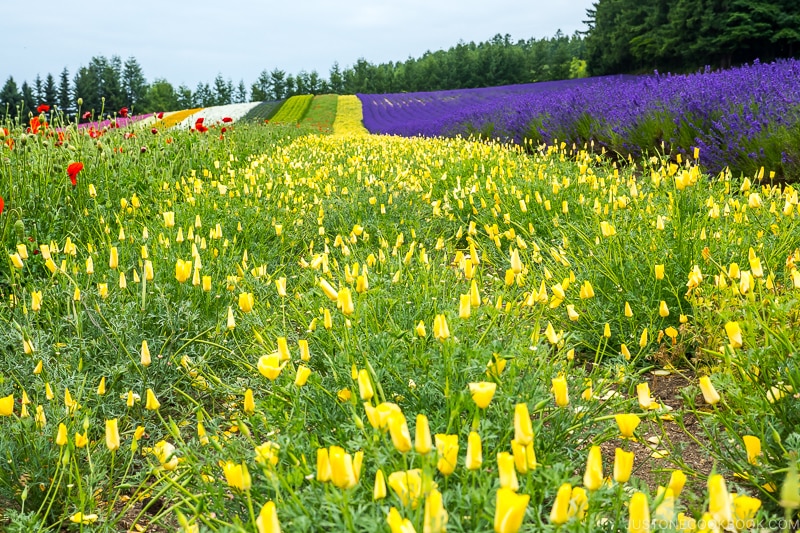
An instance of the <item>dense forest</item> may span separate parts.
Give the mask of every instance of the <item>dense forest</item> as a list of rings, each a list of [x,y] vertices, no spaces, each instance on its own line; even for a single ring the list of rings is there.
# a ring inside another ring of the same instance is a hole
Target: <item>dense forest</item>
[[[726,68],[758,59],[763,62],[782,57],[797,57],[800,52],[800,1],[790,0],[599,0],[588,11],[586,39],[586,58],[589,71],[592,75],[661,71],[690,72],[709,66],[713,68]]]
[[[512,41],[509,35],[498,35],[486,42],[459,43],[451,49],[425,53],[422,57],[395,62],[376,64],[360,59],[353,65],[342,69],[337,63],[331,67],[327,79],[314,70],[291,74],[279,69],[264,69],[249,89],[243,80],[236,84],[219,74],[210,84],[201,82],[193,90],[184,85],[176,87],[166,79],[147,80],[137,59],[132,57],[123,62],[118,56],[92,58],[88,65],[80,67],[72,77],[66,68],[56,77],[49,73],[43,79],[39,75],[31,84],[24,80],[20,85],[10,76],[0,91],[0,116],[7,113],[11,118],[33,114],[41,103],[71,114],[77,112],[78,98],[82,101],[81,112],[95,116],[103,110],[107,113],[126,107],[132,114],[210,106],[251,101],[279,100],[297,94],[342,94],[423,91],[490,86],[553,80],[586,76],[584,40],[578,33],[568,37],[559,31],[551,38]]]

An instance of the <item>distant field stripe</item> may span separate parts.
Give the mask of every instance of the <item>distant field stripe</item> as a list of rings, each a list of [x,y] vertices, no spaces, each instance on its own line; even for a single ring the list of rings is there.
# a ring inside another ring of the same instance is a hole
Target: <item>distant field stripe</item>
[[[302,123],[316,128],[321,131],[328,132],[332,131],[334,121],[337,113],[338,95],[332,94],[320,95],[314,97],[305,116],[302,120]]]
[[[152,126],[155,128],[166,130],[178,124],[187,117],[203,109],[202,107],[196,107],[193,109],[185,109],[182,111],[177,111],[169,115],[166,115]]]
[[[271,120],[280,107],[284,100],[275,100],[273,101],[267,101],[261,102],[253,108],[246,114],[242,117],[241,121],[246,122],[260,122],[266,120]]]
[[[284,123],[297,123],[302,120],[309,108],[314,97],[313,95],[299,95],[291,97],[285,101],[273,118],[271,122]]]
[[[339,95],[338,99],[335,119],[333,123],[333,131],[334,135],[364,135],[370,132],[363,126],[363,114],[361,100],[355,95]]]
[[[203,109],[204,108],[194,108],[191,109],[180,111],[170,114],[154,124],[154,127],[161,129],[168,129],[176,125],[189,116]]]
[[[204,121],[204,126],[209,127],[215,124],[221,124],[224,119],[228,118],[234,122],[238,121],[254,107],[259,104],[252,102],[247,103],[237,103],[206,107],[194,114],[185,118],[178,124],[178,128],[184,129],[188,129],[192,128],[198,119],[202,118]]]
[[[153,114],[144,119],[140,121],[136,122],[136,126],[140,128],[153,128],[156,124],[174,114],[176,112],[164,112],[161,120],[157,118],[156,114]]]

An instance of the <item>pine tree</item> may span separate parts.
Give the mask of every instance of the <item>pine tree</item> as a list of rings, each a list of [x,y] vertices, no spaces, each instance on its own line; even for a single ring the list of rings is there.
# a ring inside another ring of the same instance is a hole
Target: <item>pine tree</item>
[[[29,114],[36,114],[36,109],[38,106],[33,90],[25,80],[21,87],[22,103],[23,105],[21,115],[21,120],[26,121]]]
[[[226,105],[232,103],[233,93],[232,86],[232,82],[224,80],[221,74],[218,74],[214,81],[214,85],[212,94],[211,105]]]
[[[0,118],[5,116],[12,119],[17,117],[19,109],[18,109],[22,102],[22,96],[16,83],[10,75],[0,92]]]
[[[337,94],[342,94],[344,91],[344,84],[342,74],[338,62],[334,62],[334,63],[329,72],[329,81],[328,85],[332,93]]]
[[[69,73],[67,68],[64,68],[60,75],[60,80],[58,88],[58,96],[57,100],[59,107],[63,113],[68,114],[72,113],[74,108],[72,99],[70,96],[70,88]]]
[[[139,110],[140,106],[144,110],[145,98],[148,93],[147,81],[144,75],[141,67],[135,57],[129,57],[124,64],[121,77],[122,90],[124,94],[124,101],[130,108]]]
[[[96,71],[97,70],[86,67],[80,67],[74,78],[74,96],[76,101],[83,100],[79,110],[82,115],[88,112],[92,116],[96,118],[101,111],[103,104],[100,97],[100,81]]]
[[[48,73],[44,85],[44,92],[43,97],[41,101],[46,104],[52,107],[58,105],[58,95],[56,83],[54,78],[52,74]]]
[[[191,109],[194,105],[193,95],[191,89],[187,86],[182,84],[178,88],[176,92],[177,104],[177,109]]]
[[[44,102],[44,85],[40,75],[38,73],[35,79],[34,84],[33,91],[34,99],[37,103],[37,108],[39,103],[40,104]]]
[[[235,98],[235,103],[246,103],[248,100],[248,96],[247,89],[245,85],[243,80],[240,81],[237,87]]]
[[[252,101],[268,101],[272,86],[270,75],[266,69],[263,69],[256,81],[252,84],[251,89]]]
[[[272,99],[277,100],[283,100],[287,95],[287,86],[286,73],[282,70],[276,68],[271,71],[269,75],[270,77],[270,85],[272,92]]]

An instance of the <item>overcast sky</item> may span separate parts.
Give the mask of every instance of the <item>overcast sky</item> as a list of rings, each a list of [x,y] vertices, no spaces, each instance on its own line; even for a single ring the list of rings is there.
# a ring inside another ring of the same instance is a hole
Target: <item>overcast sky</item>
[[[570,35],[577,30],[585,30],[586,10],[593,0],[423,0],[401,1],[359,0],[298,0],[281,2],[233,0],[75,0],[3,0],[0,9],[0,85],[11,75],[19,85],[26,79],[31,85],[38,73],[44,79],[49,72],[57,79],[64,67],[68,67],[71,80],[79,67],[87,65],[93,56],[136,57],[149,81],[163,77],[175,85],[185,84],[194,90],[198,82],[211,82],[218,74],[237,83],[241,78],[249,87],[262,70],[282,69],[289,74],[315,70],[325,79],[336,60],[342,68],[352,65],[361,57],[372,63],[400,61],[456,45],[459,41],[487,41],[497,34],[509,34],[513,40],[550,37],[558,30]]]

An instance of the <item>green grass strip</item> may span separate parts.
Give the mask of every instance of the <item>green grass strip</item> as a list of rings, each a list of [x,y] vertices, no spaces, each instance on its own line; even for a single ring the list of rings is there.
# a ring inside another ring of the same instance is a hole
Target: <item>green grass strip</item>
[[[306,114],[314,97],[313,95],[298,95],[293,96],[286,100],[272,118],[272,122],[281,123],[298,123]]]
[[[332,94],[315,96],[310,105],[308,111],[302,121],[303,124],[316,128],[322,132],[332,132],[335,119],[337,113],[338,99],[338,95]]]

